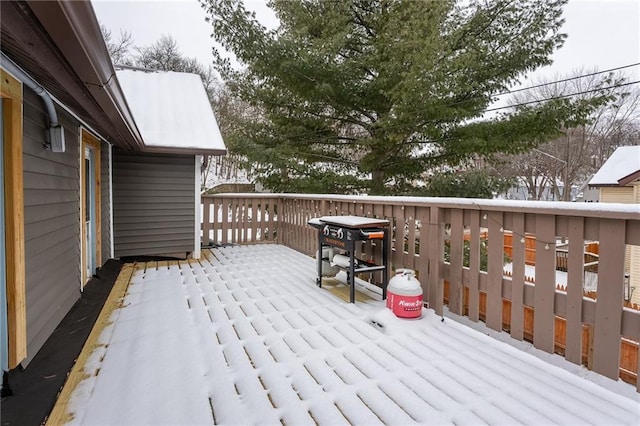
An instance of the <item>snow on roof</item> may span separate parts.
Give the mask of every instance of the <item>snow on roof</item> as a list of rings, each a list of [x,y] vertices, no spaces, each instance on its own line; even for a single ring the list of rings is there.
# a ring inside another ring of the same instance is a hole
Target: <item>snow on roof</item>
[[[315,284],[316,264],[314,259],[281,245],[226,246],[203,252],[206,258],[194,262],[138,264],[125,295],[84,367],[86,380],[79,383],[68,402],[73,424],[412,424],[636,424],[639,403],[633,386],[621,382],[628,394],[585,379],[592,373],[549,354],[550,359],[570,365],[573,373],[536,357],[536,349],[519,350],[449,318],[444,321],[431,310],[423,310],[422,319],[403,320],[395,317],[380,299],[350,304]],[[620,384],[604,378],[601,383]]]
[[[618,147],[610,157],[605,162],[589,182],[590,186],[614,186],[625,185],[621,181],[634,174],[640,172],[640,145],[635,146],[628,146]]]
[[[218,125],[199,75],[190,73],[121,69],[116,71],[117,77],[143,139],[145,146],[156,149],[180,149],[224,154],[226,150]]]

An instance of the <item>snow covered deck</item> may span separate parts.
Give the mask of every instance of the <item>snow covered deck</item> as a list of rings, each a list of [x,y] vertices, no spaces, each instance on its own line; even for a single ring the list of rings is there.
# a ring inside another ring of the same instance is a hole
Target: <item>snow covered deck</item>
[[[350,304],[315,285],[315,260],[284,246],[269,244],[217,248],[205,252],[201,261],[139,264],[133,273],[126,293],[84,366],[85,379],[76,386],[66,408],[75,424],[274,424],[406,424],[415,422],[427,424],[639,424],[640,406],[637,394],[625,397],[448,318],[443,321],[428,309],[420,320],[400,320],[391,315],[380,300]]]

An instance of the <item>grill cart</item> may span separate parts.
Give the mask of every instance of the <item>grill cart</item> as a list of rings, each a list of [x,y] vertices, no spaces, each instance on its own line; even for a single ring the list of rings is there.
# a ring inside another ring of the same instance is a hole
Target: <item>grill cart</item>
[[[350,302],[355,303],[355,275],[361,273],[370,273],[381,271],[383,276],[382,285],[382,299],[386,299],[388,275],[389,239],[388,241],[389,224],[388,220],[354,216],[325,216],[312,219],[307,223],[318,230],[318,250],[317,263],[318,277],[316,283],[320,288],[322,284],[322,277],[323,247],[335,247],[342,250],[347,254],[342,256],[344,262],[333,262],[339,267],[347,271],[347,281],[350,287]],[[382,244],[382,255],[381,264],[376,264],[355,257],[356,242],[370,241],[381,240]]]

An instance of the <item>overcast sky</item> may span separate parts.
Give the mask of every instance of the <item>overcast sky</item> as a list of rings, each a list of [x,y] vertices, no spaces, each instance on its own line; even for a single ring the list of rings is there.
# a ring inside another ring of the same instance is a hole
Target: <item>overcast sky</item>
[[[570,0],[564,11],[566,22],[562,30],[568,34],[564,47],[554,54],[554,65],[536,72],[533,79],[551,78],[557,75],[565,75],[580,68],[604,70],[640,62],[640,0]],[[212,59],[211,50],[211,25],[204,21],[205,13],[196,0],[165,0],[143,1],[117,0],[92,0],[98,20],[117,36],[121,30],[131,32],[135,46],[148,46],[165,34],[172,35],[183,53],[189,57],[195,57],[204,64],[210,64]],[[273,27],[277,22],[273,13],[266,6],[266,0],[244,0],[247,7],[256,11],[258,17],[267,27]],[[640,65],[626,70],[632,80],[640,80]]]

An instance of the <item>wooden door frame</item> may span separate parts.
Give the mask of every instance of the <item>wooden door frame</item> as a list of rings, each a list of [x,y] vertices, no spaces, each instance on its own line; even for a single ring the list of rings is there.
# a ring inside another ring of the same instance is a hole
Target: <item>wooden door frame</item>
[[[5,212],[10,212],[9,216],[5,213],[5,247],[6,269],[7,311],[8,354],[9,368],[15,368],[27,355],[25,252],[24,227],[24,204],[23,149],[22,145],[23,135],[23,90],[22,83],[0,67],[0,92],[3,104],[4,184]]]
[[[99,139],[93,135],[85,128],[81,128],[80,167],[81,192],[80,203],[81,252],[81,257],[82,287],[92,277],[87,277],[86,266],[86,255],[87,251],[86,242],[85,219],[86,212],[85,211],[86,182],[85,177],[86,173],[85,166],[85,148],[93,149],[95,165],[94,169],[95,189],[95,210],[96,214],[95,221],[95,226],[96,264],[96,268],[102,265],[101,258],[101,185],[100,179],[101,171],[101,145]]]

